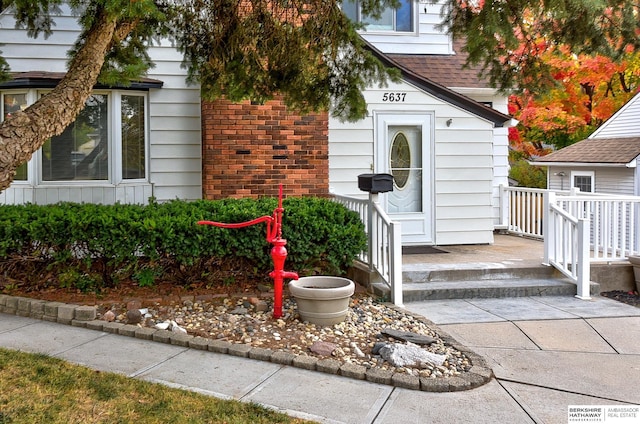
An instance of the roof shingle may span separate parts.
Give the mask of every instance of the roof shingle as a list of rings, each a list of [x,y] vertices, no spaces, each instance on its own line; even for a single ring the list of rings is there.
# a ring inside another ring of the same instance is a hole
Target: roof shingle
[[[481,66],[475,66],[467,68],[464,67],[468,56],[463,50],[464,42],[456,40],[453,45],[455,54],[449,55],[419,55],[397,54],[388,54],[392,59],[423,77],[431,80],[446,87],[465,88],[490,88],[488,81],[484,78],[479,77],[481,70]]]
[[[640,155],[640,137],[627,137],[625,138],[598,138],[586,139],[571,145],[547,155],[536,159],[534,163],[552,163],[556,162],[571,163],[592,163],[615,164],[628,164]]]

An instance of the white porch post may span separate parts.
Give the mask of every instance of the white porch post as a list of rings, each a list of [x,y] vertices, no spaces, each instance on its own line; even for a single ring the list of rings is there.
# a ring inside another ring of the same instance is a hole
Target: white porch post
[[[369,200],[367,216],[368,249],[367,254],[368,263],[370,272],[374,270],[377,260],[373,256],[376,251],[374,248],[374,243],[378,238],[376,225],[374,225],[374,216],[375,210],[374,203],[377,203],[377,195],[370,192],[368,198]]]
[[[577,293],[576,297],[585,300],[591,299],[590,294],[590,248],[589,244],[590,224],[589,220],[585,218],[581,218],[578,220],[577,233],[577,264],[573,265],[577,266]]]
[[[543,196],[543,226],[544,224],[543,232],[544,250],[543,265],[551,265],[550,259],[555,245],[555,239],[554,224],[552,221],[552,215],[550,212],[550,205],[556,201],[556,194],[550,191],[546,191]]]
[[[504,185],[500,183],[499,190],[499,228],[507,230],[510,228],[509,225],[510,214],[509,207],[509,193]]]
[[[400,307],[404,307],[403,303],[402,274],[402,254],[401,223],[392,221],[390,226],[391,251],[389,275],[391,290],[391,300],[393,304]]]

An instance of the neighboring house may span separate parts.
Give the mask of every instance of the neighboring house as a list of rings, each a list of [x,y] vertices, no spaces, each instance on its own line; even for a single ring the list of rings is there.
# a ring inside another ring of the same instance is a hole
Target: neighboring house
[[[402,222],[404,244],[462,244],[491,243],[499,215],[498,189],[508,179],[507,99],[479,81],[474,70],[462,70],[464,58],[449,37],[435,28],[440,21],[440,6],[404,0],[401,9],[384,14],[361,35],[380,59],[402,71],[402,82],[365,90],[370,114],[357,123],[346,123],[322,113],[300,116],[288,111],[279,100],[256,106],[247,101],[236,105],[224,100],[200,103],[199,88],[186,86],[180,56],[169,44],[151,47],[150,55],[157,65],[144,80],[129,88],[96,87],[95,94],[71,132],[41,149],[19,174],[19,178],[0,197],[0,203],[50,203],[62,200],[113,203],[145,202],[151,194],[161,201],[177,198],[188,199],[275,195],[278,183],[283,183],[287,195],[326,195],[330,193],[366,197],[357,187],[358,175],[365,173],[392,173],[395,178],[395,191],[380,195],[380,202],[392,218]],[[4,114],[17,104],[24,108],[53,85],[65,68],[66,52],[78,33],[75,20],[69,16],[57,18],[57,29],[48,40],[27,38],[23,30],[14,29],[13,18],[7,10],[0,15],[0,36],[3,54],[16,74],[14,80],[0,86]],[[344,3],[352,19],[361,20],[357,3]]]
[[[552,190],[568,190],[575,187],[584,192],[590,192],[640,196],[640,175],[638,171],[638,157],[640,153],[640,128],[637,123],[640,118],[640,94],[637,94],[586,139],[532,161],[532,165],[548,167],[547,187]]]

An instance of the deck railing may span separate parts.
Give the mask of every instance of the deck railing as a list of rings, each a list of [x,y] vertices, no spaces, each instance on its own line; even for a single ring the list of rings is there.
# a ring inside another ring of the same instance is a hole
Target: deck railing
[[[554,192],[547,190],[513,187],[501,187],[501,209],[500,227],[514,234],[543,239],[545,244],[545,262],[555,267],[578,284],[578,297],[589,298],[589,266],[591,262],[602,261],[623,261],[640,252],[640,229],[638,223],[640,207],[640,197],[595,193],[586,193],[575,190]]]
[[[400,223],[392,221],[376,201],[376,195],[370,195],[368,199],[361,199],[338,195],[334,195],[334,199],[348,208],[358,213],[365,227],[368,239],[368,249],[360,254],[358,259],[369,267],[370,272],[376,272],[389,287],[391,295],[391,301],[398,306],[403,306],[402,287],[402,257],[401,228]]]

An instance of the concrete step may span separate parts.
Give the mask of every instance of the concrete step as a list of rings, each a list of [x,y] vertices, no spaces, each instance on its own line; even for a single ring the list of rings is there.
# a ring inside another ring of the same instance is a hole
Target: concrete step
[[[557,296],[574,296],[577,292],[577,286],[553,267],[546,266],[516,267],[511,268],[499,267],[488,267],[466,266],[461,264],[456,268],[425,268],[421,270],[419,266],[405,267],[403,271],[403,296],[404,302],[414,302],[428,300],[463,299],[468,298],[497,298],[552,295]],[[386,298],[390,298],[390,289],[383,283],[372,284],[373,293]],[[591,283],[591,293],[597,295],[600,291],[600,286],[596,283]]]
[[[422,283],[403,283],[403,299],[405,303],[432,300],[480,298],[496,298],[538,296],[574,296],[577,292],[577,286],[568,279],[551,278],[543,279],[519,279],[472,280]],[[372,285],[374,293],[383,297],[389,297],[391,291],[386,285],[380,283]],[[591,283],[591,293],[596,294],[600,292],[598,283]]]
[[[403,281],[407,283],[459,281],[495,280],[512,279],[535,279],[558,278],[563,275],[553,267],[540,265],[533,267],[495,268],[481,267],[437,269],[430,268],[420,269],[420,267],[404,268],[403,273]]]

